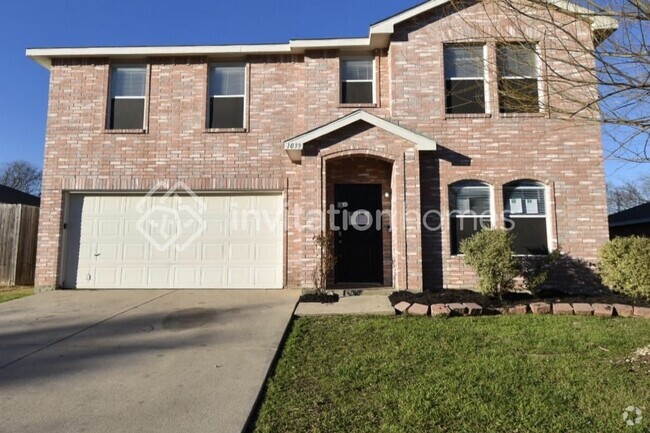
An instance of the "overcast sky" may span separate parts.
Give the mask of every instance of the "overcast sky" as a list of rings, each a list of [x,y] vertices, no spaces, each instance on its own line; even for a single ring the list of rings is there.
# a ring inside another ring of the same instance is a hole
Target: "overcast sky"
[[[37,0],[25,1],[9,0],[0,4],[0,49],[3,55],[0,71],[0,163],[21,158],[42,166],[47,105],[48,71],[26,58],[24,54],[26,48],[31,47],[142,45],[172,45],[285,42],[297,38],[311,38],[367,36],[369,25],[421,2],[417,0],[330,0],[325,1],[303,0],[244,1],[202,0],[181,1],[163,0],[150,1],[138,0]],[[616,181],[635,178],[642,173],[650,173],[650,165],[643,166],[606,162],[608,179]]]

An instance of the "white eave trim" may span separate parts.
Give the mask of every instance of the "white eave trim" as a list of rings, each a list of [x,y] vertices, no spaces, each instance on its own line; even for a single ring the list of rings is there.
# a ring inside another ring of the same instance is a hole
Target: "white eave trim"
[[[26,55],[46,68],[50,67],[53,58],[78,57],[99,57],[120,58],[156,56],[229,56],[248,54],[300,54],[310,49],[326,49],[367,50],[389,47],[390,37],[394,32],[396,25],[413,17],[450,2],[450,0],[431,0],[370,26],[369,36],[365,38],[319,39],[295,40],[282,44],[234,45],[185,46],[114,47],[56,48],[35,48],[26,50]],[[592,22],[591,26],[594,31],[615,30],[618,26],[617,20],[597,13],[566,0],[539,0],[571,13],[580,15]]]
[[[293,162],[300,162],[304,145],[309,142],[324,136],[359,121],[363,121],[413,143],[419,151],[431,151],[436,150],[437,146],[436,141],[422,135],[416,133],[396,124],[362,110],[358,110],[341,118],[310,131],[287,140],[284,143],[285,150]]]

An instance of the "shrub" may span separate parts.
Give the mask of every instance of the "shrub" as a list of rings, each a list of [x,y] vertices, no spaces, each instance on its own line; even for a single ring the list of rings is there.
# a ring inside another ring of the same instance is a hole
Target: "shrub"
[[[634,236],[630,237],[616,238],[607,243],[600,252],[600,273],[604,283],[616,291],[633,297],[650,299],[650,238]]]
[[[562,257],[562,253],[560,249],[555,249],[549,254],[543,257],[525,256],[519,258],[519,263],[521,275],[523,279],[523,286],[534,295],[538,294],[542,286],[547,283],[550,274],[554,267],[558,265]]]
[[[326,289],[328,278],[334,269],[336,264],[336,258],[333,246],[333,235],[328,232],[323,232],[315,235],[313,239],[316,245],[318,252],[318,259],[313,274],[313,280],[316,292],[319,294],[324,294]]]
[[[513,256],[512,239],[512,234],[502,229],[482,230],[471,237],[461,242],[461,251],[465,256],[465,262],[477,271],[479,278],[479,289],[481,293],[491,296],[500,296],[504,293],[514,288],[514,279],[518,274],[518,263]]]

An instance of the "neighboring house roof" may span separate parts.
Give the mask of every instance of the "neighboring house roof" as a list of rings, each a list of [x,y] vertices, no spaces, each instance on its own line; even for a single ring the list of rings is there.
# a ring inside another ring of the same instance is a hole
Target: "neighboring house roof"
[[[289,139],[284,142],[284,146],[287,153],[292,161],[297,162],[301,160],[302,151],[305,143],[309,142],[341,129],[356,122],[362,121],[379,128],[413,143],[420,151],[429,151],[436,150],[437,144],[435,140],[414,132],[399,125],[362,110],[357,110],[345,116],[323,125],[315,129]]]
[[[11,204],[21,204],[39,207],[41,198],[21,191],[4,185],[0,185],[0,203]]]
[[[650,223],[650,202],[648,202],[629,209],[625,210],[609,215],[608,219],[610,227],[614,227],[646,223]]]
[[[368,38],[308,39],[291,40],[287,43],[281,44],[220,45],[192,46],[156,46],[110,47],[56,48],[37,48],[27,49],[26,55],[45,67],[49,68],[53,58],[86,57],[101,57],[124,58],[143,56],[206,55],[276,54],[299,54],[311,49],[336,49],[365,50],[387,47],[395,30],[395,26],[414,17],[446,4],[452,0],[430,0],[371,25]],[[600,42],[618,27],[618,21],[565,0],[537,0],[570,14],[577,15],[589,21],[594,32],[595,39]]]

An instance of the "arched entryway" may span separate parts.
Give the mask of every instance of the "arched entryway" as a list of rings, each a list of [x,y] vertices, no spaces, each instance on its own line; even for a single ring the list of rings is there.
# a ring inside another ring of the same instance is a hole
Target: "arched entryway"
[[[347,155],[325,160],[326,189],[327,227],[333,234],[335,254],[337,258],[336,269],[330,279],[331,285],[335,287],[393,286],[392,228],[391,223],[393,162],[369,155]]]

